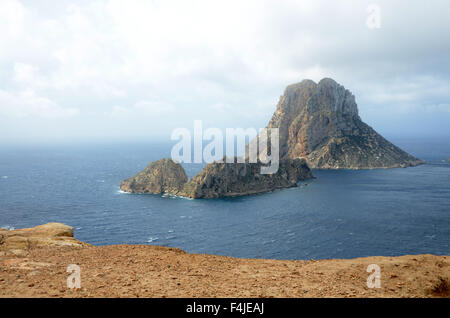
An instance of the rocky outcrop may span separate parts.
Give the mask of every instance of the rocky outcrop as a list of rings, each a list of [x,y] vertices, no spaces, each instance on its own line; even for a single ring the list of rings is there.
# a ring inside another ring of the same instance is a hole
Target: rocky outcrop
[[[311,168],[340,169],[365,169],[403,167],[419,165],[425,162],[410,155],[388,141],[360,119],[355,98],[351,92],[331,79],[325,78],[317,84],[310,80],[305,80],[299,83],[288,86],[280,99],[275,112],[267,127],[272,128],[279,128],[280,140],[280,158],[305,158]]]
[[[299,159],[291,160],[288,159],[280,161],[278,171],[272,174],[261,174],[261,163],[212,163],[207,165],[202,171],[189,181],[177,195],[193,198],[210,198],[227,197],[247,195],[270,191],[275,189],[295,187],[299,181],[313,178],[313,174],[307,165],[305,160]]]
[[[165,158],[151,163],[142,171],[135,176],[125,180],[120,183],[120,187],[122,191],[133,193],[151,193],[155,194],[170,193],[175,193],[181,190],[184,185],[187,181],[187,176],[182,166],[170,159]]]
[[[73,237],[74,231],[72,227],[59,223],[47,223],[49,224],[40,225],[35,227],[11,230],[0,229],[0,253],[10,253],[18,255],[24,254],[33,248],[45,246],[67,246],[78,247],[87,246],[89,244],[78,241]]]
[[[295,187],[299,181],[314,178],[304,159],[286,159],[280,161],[278,171],[272,174],[260,174],[262,163],[210,163],[188,182],[183,167],[169,159],[163,159],[149,165],[146,169],[134,177],[121,182],[121,189],[126,192],[135,193],[148,193],[159,194],[163,193],[192,198],[215,198],[247,195],[269,191],[280,188]]]

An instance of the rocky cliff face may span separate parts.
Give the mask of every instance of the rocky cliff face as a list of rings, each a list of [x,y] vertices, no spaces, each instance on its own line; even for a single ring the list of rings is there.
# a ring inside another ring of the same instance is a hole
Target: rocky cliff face
[[[162,159],[151,164],[144,170],[134,177],[121,182],[121,189],[126,192],[137,193],[148,193],[159,194],[163,193],[192,198],[214,198],[246,195],[265,192],[280,188],[295,187],[300,180],[314,178],[304,159],[289,159],[281,160],[278,171],[273,174],[260,174],[261,163],[210,163],[197,175],[188,182],[183,167],[169,159]]]
[[[152,193],[156,194],[169,193],[175,193],[181,190],[184,185],[187,181],[187,176],[182,166],[170,159],[161,159],[150,164],[142,171],[135,176],[125,180],[120,183],[120,187],[122,191],[133,193]]]
[[[288,159],[280,161],[279,168],[277,172],[273,174],[260,174],[261,163],[213,163],[209,164],[197,175],[188,182],[178,194],[179,195],[192,198],[213,198],[239,196],[259,193],[281,188],[295,187],[299,181],[313,178],[312,172],[307,165],[305,160],[299,159],[291,160]]]
[[[339,169],[343,168],[352,169],[360,169],[383,168],[416,166],[424,162],[408,154],[385,139],[369,126],[362,121],[358,114],[358,108],[352,93],[331,79],[325,78],[317,84],[310,80],[305,80],[299,83],[288,86],[280,99],[275,112],[267,128],[279,128],[280,138],[280,158],[305,158],[311,168]]]

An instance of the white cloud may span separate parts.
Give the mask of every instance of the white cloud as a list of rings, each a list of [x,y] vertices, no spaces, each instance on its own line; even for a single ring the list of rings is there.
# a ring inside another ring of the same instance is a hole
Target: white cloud
[[[49,99],[44,97],[36,96],[34,92],[30,91],[26,91],[15,94],[0,90],[0,114],[13,118],[34,117],[48,119],[56,119],[78,115],[79,111],[77,108],[64,108],[58,105]]]
[[[19,1],[13,0],[2,0],[0,3],[0,27],[2,31],[3,36],[9,38],[15,37],[21,35],[23,32],[23,26],[25,15],[25,10],[23,6]]]
[[[118,118],[127,118],[132,117],[136,118],[149,117],[157,117],[162,115],[166,115],[172,113],[175,109],[171,104],[163,102],[155,101],[144,101],[144,100],[136,103],[130,107],[125,107],[117,105],[113,107],[111,112],[108,112],[110,116]]]
[[[13,80],[16,82],[23,84],[32,84],[32,85],[36,82],[38,74],[38,68],[34,66],[28,64],[22,63],[15,63],[14,66],[14,71]]]
[[[450,37],[450,22],[447,16],[450,3],[438,0],[424,8],[422,1],[408,1],[408,5],[385,0],[376,1],[382,9],[382,29],[370,30],[366,27],[367,7],[372,1],[271,0],[225,1],[200,0],[186,1],[168,0],[160,1],[134,0],[58,1],[49,6],[47,2],[34,1],[2,0],[0,6],[0,81],[3,99],[16,106],[0,105],[2,113],[43,118],[59,118],[80,112],[80,123],[88,119],[101,125],[112,126],[119,122],[125,127],[140,121],[144,125],[147,118],[175,114],[168,120],[155,122],[155,127],[170,129],[181,124],[172,122],[176,116],[189,122],[201,118],[217,125],[264,126],[274,109],[278,98],[286,85],[308,78],[318,81],[323,77],[332,77],[353,91],[363,113],[386,116],[386,109],[398,109],[419,114],[423,109],[438,113],[447,108],[432,105],[445,105],[450,98],[450,64],[449,60],[450,42],[441,40]],[[137,119],[128,124],[120,120],[125,116]],[[26,97],[25,91],[32,91],[32,97]]]
[[[159,114],[171,112],[175,109],[174,108],[173,106],[167,103],[163,102],[143,101],[139,101],[134,105],[134,109],[135,109],[142,112],[152,114]]]

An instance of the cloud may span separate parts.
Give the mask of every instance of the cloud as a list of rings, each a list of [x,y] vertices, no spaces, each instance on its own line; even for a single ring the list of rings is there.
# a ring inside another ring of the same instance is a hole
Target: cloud
[[[142,116],[147,117],[157,117],[161,115],[166,115],[172,113],[175,109],[172,105],[164,102],[154,101],[139,101],[130,107],[114,106],[111,112],[108,114],[113,117],[120,118],[130,117],[141,118]]]
[[[29,117],[34,117],[46,119],[57,119],[74,116],[79,114],[79,110],[76,108],[65,108],[61,107],[49,99],[44,97],[36,96],[34,92],[30,91],[25,91],[20,93],[14,94],[0,90],[0,114],[15,119]]]
[[[4,100],[8,95],[9,104],[21,106],[0,105],[2,113],[14,114],[15,118],[31,116],[38,118],[58,118],[77,115],[80,125],[89,120],[101,127],[143,125],[150,119],[172,115],[153,124],[156,131],[191,124],[194,119],[206,120],[213,125],[236,127],[252,126],[261,127],[265,125],[286,85],[308,78],[317,81],[324,77],[333,77],[355,94],[363,119],[370,122],[372,118],[396,116],[406,112],[418,116],[424,111],[440,116],[445,110],[450,98],[450,42],[441,40],[450,37],[449,2],[438,0],[424,7],[422,1],[395,2],[384,0],[375,1],[382,9],[381,29],[369,30],[366,25],[368,1],[289,0],[280,2],[267,0],[227,1],[196,0],[190,1],[105,0],[87,1],[34,1],[2,0],[0,4],[0,84]],[[134,118],[133,122],[125,123],[123,117]]]
[[[34,66],[28,64],[22,63],[16,63],[14,64],[14,68],[13,81],[14,81],[21,84],[30,84],[34,85],[37,80],[38,74],[38,68]]]
[[[3,0],[0,4],[0,25],[4,37],[12,38],[20,35],[24,32],[23,27],[25,16],[25,10],[23,6],[19,1],[11,0]]]

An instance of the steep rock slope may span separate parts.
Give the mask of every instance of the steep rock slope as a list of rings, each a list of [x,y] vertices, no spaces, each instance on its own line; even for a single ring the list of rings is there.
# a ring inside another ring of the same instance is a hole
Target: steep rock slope
[[[331,79],[325,78],[317,84],[310,80],[305,80],[299,83],[288,86],[280,99],[276,109],[267,127],[272,128],[279,128],[280,140],[280,158],[305,158],[311,168],[338,169],[361,169],[384,168],[415,166],[425,162],[410,155],[388,141],[360,119],[355,98],[352,93]]]
[[[121,182],[120,187],[122,191],[133,193],[152,193],[156,194],[178,192],[184,185],[187,181],[187,176],[182,166],[170,159],[165,158],[151,163],[142,171],[136,175]]]
[[[209,164],[198,174],[188,182],[178,194],[182,196],[193,198],[209,198],[226,197],[247,195],[270,191],[281,188],[295,187],[299,181],[313,178],[313,174],[303,159],[286,159],[280,161],[278,172],[271,174],[261,174],[261,163],[213,163]]]

